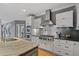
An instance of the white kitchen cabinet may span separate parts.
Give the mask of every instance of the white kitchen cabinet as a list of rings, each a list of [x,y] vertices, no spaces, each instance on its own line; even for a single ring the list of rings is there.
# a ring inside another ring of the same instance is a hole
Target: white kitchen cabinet
[[[62,50],[56,47],[54,47],[54,51],[52,51],[58,55],[62,55],[61,51]]]
[[[61,49],[60,44],[60,39],[54,39],[54,48],[53,52],[59,55],[61,55],[61,50],[60,47]]]
[[[54,45],[53,44],[54,42],[49,40],[45,40],[41,39],[43,40],[40,39],[40,43],[39,44],[40,46],[39,47],[48,51],[52,52],[54,49]]]
[[[69,11],[68,11],[56,14],[56,26],[59,27],[73,27],[73,10]]]
[[[32,16],[27,16],[26,19],[26,25],[30,25],[31,27],[32,23],[32,20],[35,18]]]
[[[71,56],[73,55],[73,41],[63,40],[58,39],[54,39],[54,52],[58,54],[58,55]]]
[[[60,40],[60,44],[63,54],[63,55],[67,55],[70,56],[68,55],[72,56],[73,54],[73,41],[64,40]]]
[[[54,39],[54,51],[56,47],[59,48],[60,48],[60,39]]]
[[[43,48],[43,43],[42,45],[43,42],[40,38],[39,41],[39,48]]]
[[[74,52],[74,56],[79,56],[79,42],[74,42],[74,48],[73,46]]]
[[[76,30],[79,30],[79,4],[76,4],[77,16],[77,23]]]
[[[54,42],[49,40],[48,42],[47,40],[45,47],[46,45],[46,50],[51,51],[51,53],[54,49],[54,44],[53,46]]]

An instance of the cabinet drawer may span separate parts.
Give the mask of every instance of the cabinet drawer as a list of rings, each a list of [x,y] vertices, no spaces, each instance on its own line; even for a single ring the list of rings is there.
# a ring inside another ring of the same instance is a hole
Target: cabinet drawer
[[[54,47],[54,53],[59,54],[57,55],[62,55],[61,51],[62,50],[56,47]]]
[[[70,52],[66,50],[65,50],[55,47],[54,50],[55,53],[59,55],[68,56],[72,56],[73,55],[73,51],[70,51]]]
[[[69,52],[73,51],[73,46],[69,45],[61,45],[61,49],[63,49],[69,51]]]
[[[61,45],[66,44],[66,40],[60,40],[60,43]]]
[[[64,40],[60,40],[60,43],[61,49],[64,49],[68,51],[73,51],[73,42],[72,41]]]
[[[73,45],[79,45],[79,42],[73,42]]]
[[[63,45],[73,45],[73,41],[64,40],[60,40],[60,44]]]
[[[60,48],[60,40],[58,39],[54,39],[54,47]]]
[[[50,41],[45,40],[42,44],[42,49],[44,49],[49,51],[53,51],[53,43],[54,42]]]
[[[54,44],[59,44],[60,43],[60,39],[54,39]]]
[[[54,47],[61,48],[61,45],[59,44],[54,44]]]
[[[64,50],[61,51],[64,56],[73,56],[73,51],[69,51],[71,52]]]

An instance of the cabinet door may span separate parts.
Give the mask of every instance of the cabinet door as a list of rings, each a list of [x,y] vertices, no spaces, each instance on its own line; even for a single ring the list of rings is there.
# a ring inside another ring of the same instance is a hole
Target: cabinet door
[[[69,11],[56,14],[56,25],[59,27],[73,27],[73,10]]]
[[[68,51],[72,53],[73,53],[73,42],[72,41],[64,40],[60,40],[61,49],[67,50]]]
[[[43,50],[44,46],[44,40],[40,39],[39,42],[39,48],[42,48]]]
[[[55,47],[60,48],[60,39],[54,39],[54,49]]]
[[[45,45],[46,46],[46,50],[51,51],[52,53],[54,46],[53,45],[53,41],[48,41],[48,39]]]
[[[57,54],[62,55],[68,55],[72,56],[73,54],[73,42],[72,41],[64,40],[56,40],[55,38],[54,43],[54,50]]]
[[[79,4],[76,4],[77,12],[77,24],[76,29],[79,30]]]
[[[73,41],[64,40],[60,40],[61,50],[62,48],[63,55],[68,55],[72,56],[73,54]]]
[[[79,42],[74,42],[74,56],[79,56]]]
[[[32,23],[31,22],[33,21],[31,21],[33,18],[33,16],[28,16],[30,17],[26,17],[26,25],[31,25]]]

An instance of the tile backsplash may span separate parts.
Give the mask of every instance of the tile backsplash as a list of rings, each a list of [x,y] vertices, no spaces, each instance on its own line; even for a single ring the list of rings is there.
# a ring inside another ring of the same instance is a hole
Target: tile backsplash
[[[75,40],[79,39],[79,31],[74,29],[75,28],[63,27],[59,27],[59,28],[55,26],[48,26],[44,27],[44,28],[42,32],[45,34],[56,36],[56,32],[61,33],[65,35],[66,34],[70,34],[71,35],[71,39]],[[48,33],[45,33],[46,32]]]

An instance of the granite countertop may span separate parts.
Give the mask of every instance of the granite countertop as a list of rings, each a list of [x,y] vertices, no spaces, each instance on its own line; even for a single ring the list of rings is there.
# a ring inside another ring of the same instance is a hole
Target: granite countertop
[[[42,36],[53,37],[55,36],[53,35],[39,35]]]
[[[17,38],[18,40],[7,42],[5,42],[5,45],[1,40],[0,43],[0,56],[12,56],[10,55],[14,56],[17,56],[23,53],[27,52],[32,49],[38,46],[36,43],[30,42],[29,41]]]

